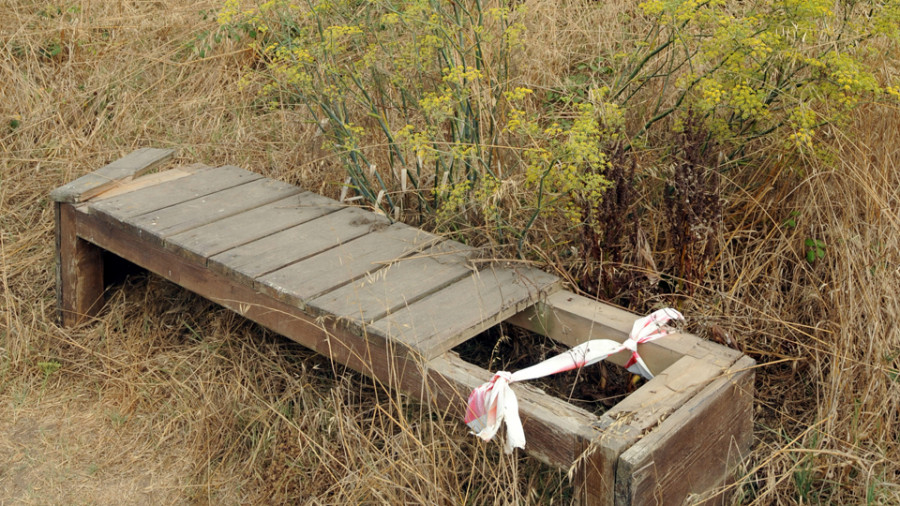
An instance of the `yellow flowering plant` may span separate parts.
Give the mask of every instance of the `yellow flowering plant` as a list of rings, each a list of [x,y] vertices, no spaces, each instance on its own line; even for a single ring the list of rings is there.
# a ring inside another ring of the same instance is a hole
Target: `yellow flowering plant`
[[[612,86],[612,99],[623,105],[652,82],[662,82],[672,93],[661,93],[651,109],[640,112],[644,121],[634,137],[643,136],[658,121],[690,110],[703,112],[709,130],[721,141],[732,144],[739,154],[745,143],[764,136],[777,136],[803,151],[812,148],[817,126],[843,121],[848,111],[862,102],[890,98],[891,83],[878,78],[869,52],[871,43],[896,48],[900,40],[900,4],[897,0],[838,3],[827,0],[754,0],[746,3],[723,0],[646,0],[639,5],[642,13],[654,28],[635,52],[622,56],[623,66]]]
[[[448,207],[458,207],[462,187],[467,200],[479,188],[484,177],[498,178],[492,169],[507,116],[506,99],[512,59],[522,27],[516,20],[517,12],[500,2],[445,2],[437,0],[308,0],[304,5],[275,0],[250,8],[239,0],[228,0],[217,17],[223,29],[248,35],[262,65],[260,94],[270,107],[303,106],[329,139],[329,146],[347,167],[351,188],[373,205],[382,191],[386,197],[378,202],[388,214],[398,215],[407,194],[415,196],[407,206],[427,214],[441,208],[449,199]],[[387,161],[388,171],[370,170],[374,158]]]
[[[348,188],[392,217],[411,212],[447,231],[478,222],[489,224],[501,236],[523,237],[536,218],[523,222],[520,215],[503,211],[504,188],[518,187],[510,178],[524,179],[525,187],[534,191],[517,194],[515,206],[533,209],[534,218],[551,214],[548,205],[575,221],[578,215],[577,195],[589,193],[598,199],[603,189],[601,139],[606,132],[599,126],[599,110],[591,104],[565,112],[560,123],[549,120],[534,110],[531,88],[516,85],[518,61],[525,28],[520,20],[525,11],[500,0],[453,2],[437,0],[309,0],[302,7],[285,0],[274,0],[253,8],[238,0],[228,0],[218,15],[223,30],[246,33],[258,57],[256,77],[261,100],[269,107],[303,107],[326,135],[328,147],[340,158],[349,176]]]

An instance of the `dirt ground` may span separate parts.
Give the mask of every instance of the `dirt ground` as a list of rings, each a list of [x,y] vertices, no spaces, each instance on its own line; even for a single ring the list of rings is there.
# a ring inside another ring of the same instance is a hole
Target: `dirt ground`
[[[0,463],[0,504],[154,504],[175,502],[180,494],[177,474],[173,472],[178,465],[178,452],[161,446],[158,452],[135,455],[133,440],[140,438],[126,421],[121,419],[113,407],[87,399],[71,400],[41,398],[39,402],[25,399],[21,403],[14,399],[4,401],[0,415]]]

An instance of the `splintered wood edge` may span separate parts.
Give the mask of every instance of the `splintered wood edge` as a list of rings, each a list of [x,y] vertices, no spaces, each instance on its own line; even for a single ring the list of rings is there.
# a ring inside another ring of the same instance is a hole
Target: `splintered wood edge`
[[[638,315],[565,290],[557,292],[510,318],[506,322],[551,338],[571,348],[591,339],[610,339],[621,343],[627,338]],[[726,368],[743,354],[731,349],[687,333],[677,333],[639,346],[640,355],[653,373],[661,372],[685,355],[707,360]],[[608,360],[622,366],[629,357],[612,356]]]
[[[190,165],[175,167],[170,169],[127,181],[123,181],[91,197],[81,199],[84,201],[96,201],[114,197],[159,184],[179,179],[201,171],[213,168],[214,167],[200,163],[195,163]]]
[[[174,155],[175,149],[141,148],[98,169],[52,191],[50,196],[54,201],[68,203],[78,203],[90,198],[121,183],[126,182],[170,160]]]

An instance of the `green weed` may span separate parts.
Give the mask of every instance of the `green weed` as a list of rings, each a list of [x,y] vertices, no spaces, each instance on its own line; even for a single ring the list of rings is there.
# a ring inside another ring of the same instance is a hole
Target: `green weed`
[[[38,368],[39,368],[43,375],[43,378],[41,388],[42,392],[46,387],[47,383],[52,375],[59,370],[62,366],[58,361],[52,360],[50,361],[42,361],[37,363]]]
[[[805,257],[808,263],[813,264],[818,260],[824,259],[826,252],[826,245],[824,241],[813,238],[808,238],[803,242],[807,250]]]

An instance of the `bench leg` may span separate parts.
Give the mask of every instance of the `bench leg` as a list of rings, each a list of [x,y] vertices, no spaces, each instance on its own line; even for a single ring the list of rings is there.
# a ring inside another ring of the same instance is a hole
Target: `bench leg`
[[[73,204],[57,202],[56,207],[56,234],[57,290],[58,307],[60,323],[64,326],[73,326],[96,314],[102,306],[104,295],[103,262],[102,249],[78,237],[76,231],[76,212]]]

